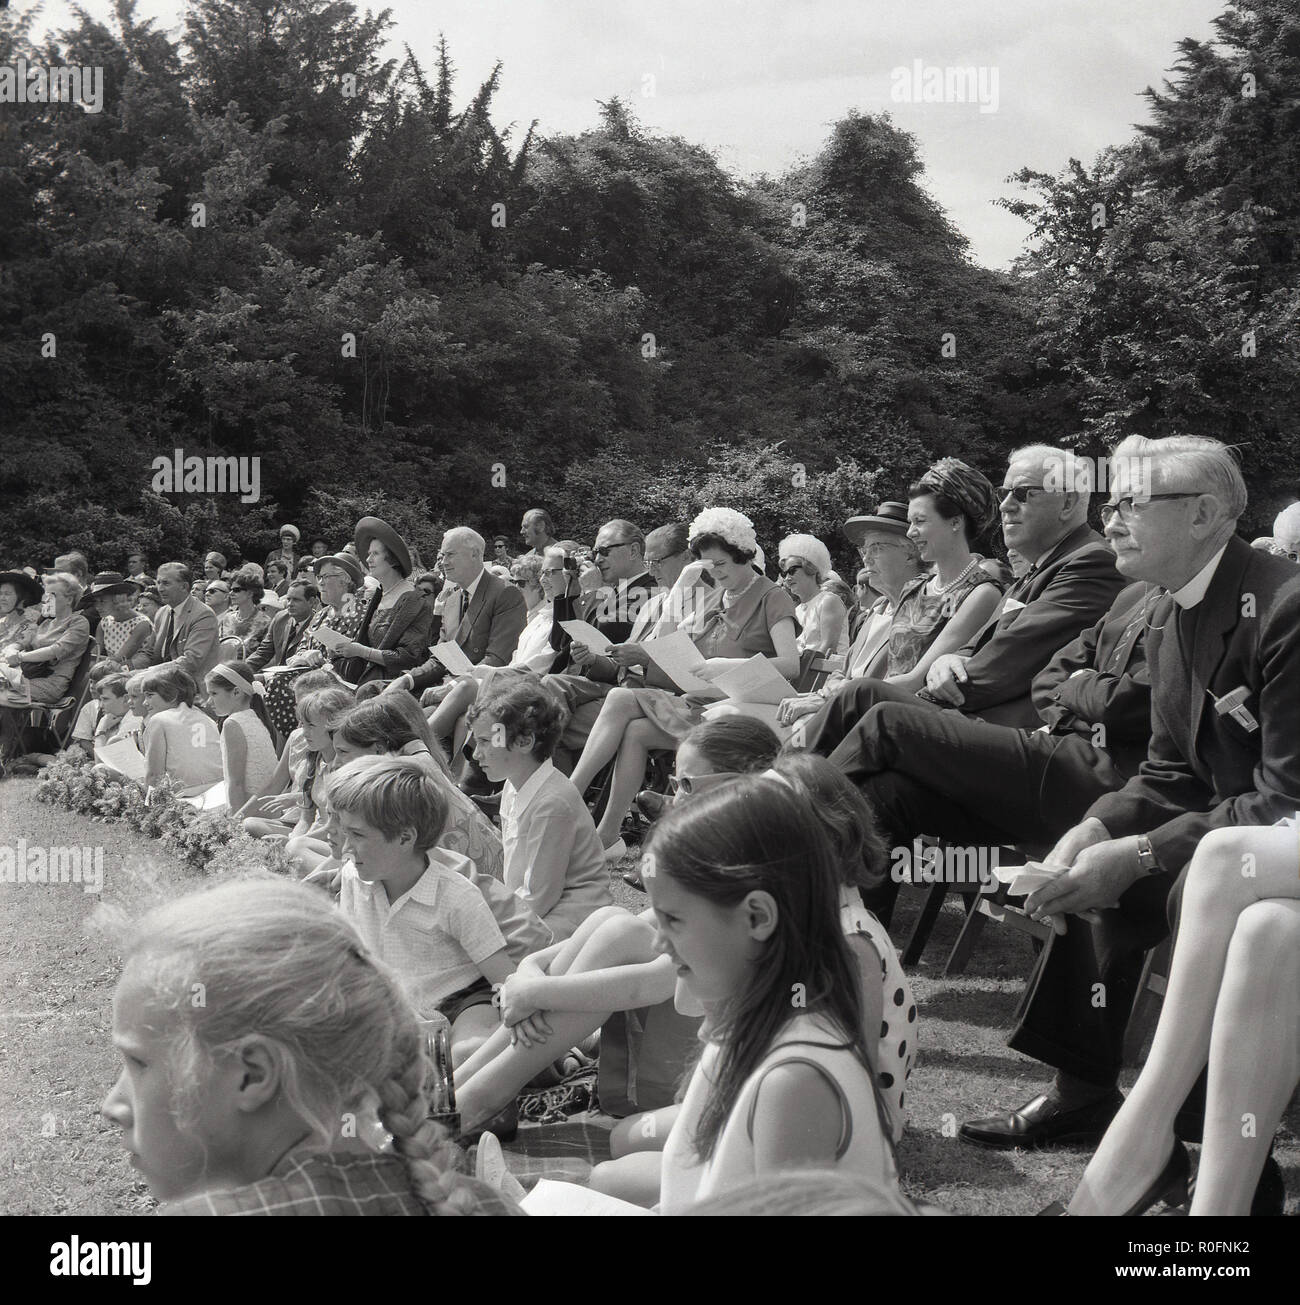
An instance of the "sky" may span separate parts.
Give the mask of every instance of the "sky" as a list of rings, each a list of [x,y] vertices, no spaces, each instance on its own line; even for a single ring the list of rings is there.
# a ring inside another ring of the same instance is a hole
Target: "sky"
[[[1022,250],[1028,227],[993,201],[1019,192],[1006,178],[1023,167],[1056,174],[1074,157],[1089,163],[1105,146],[1124,143],[1147,114],[1142,89],[1162,84],[1181,37],[1207,38],[1228,0],[387,0],[393,18],[392,55],[408,44],[427,67],[441,31],[458,70],[457,99],[465,103],[499,60],[503,73],[493,116],[499,126],[517,122],[516,140],[535,117],[542,133],[576,133],[597,124],[597,102],[618,95],[631,103],[644,128],[704,145],[735,176],[776,175],[820,150],[833,124],[850,110],[890,113],[897,126],[915,135],[925,170],[923,183],[971,243],[972,257],[988,267],[1005,267]],[[917,61],[924,79],[929,69],[982,69],[981,102],[921,101],[923,82],[909,103]],[[179,33],[185,0],[139,0],[138,12]],[[60,28],[70,8],[59,0],[44,0],[47,23]],[[81,0],[91,16],[108,20],[109,0]],[[31,0],[10,0],[15,10]]]

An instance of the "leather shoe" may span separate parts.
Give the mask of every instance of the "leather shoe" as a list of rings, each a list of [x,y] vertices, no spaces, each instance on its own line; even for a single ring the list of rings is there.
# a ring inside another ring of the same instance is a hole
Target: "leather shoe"
[[[1098,1143],[1124,1100],[1117,1088],[1101,1099],[1084,1107],[1067,1110],[1049,1093],[1041,1094],[1020,1108],[1007,1114],[965,1122],[958,1134],[963,1141],[990,1149],[1038,1148],[1069,1144]]]
[[[669,802],[667,795],[650,790],[643,790],[636,795],[635,804],[640,813],[651,823],[659,819],[667,808]]]

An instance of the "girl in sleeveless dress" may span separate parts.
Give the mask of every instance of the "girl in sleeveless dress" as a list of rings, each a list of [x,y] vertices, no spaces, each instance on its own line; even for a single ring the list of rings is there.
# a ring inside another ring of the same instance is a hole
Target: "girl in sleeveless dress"
[[[674,809],[655,826],[641,870],[656,913],[660,948],[673,959],[687,992],[706,1009],[702,1051],[664,1150],[659,1212],[674,1215],[712,1196],[782,1169],[830,1168],[859,1174],[889,1191],[898,1190],[887,1112],[880,1098],[863,1027],[862,987],[840,923],[840,869],[832,843],[806,798],[781,777],[742,776]]]
[[[208,673],[206,683],[214,712],[222,720],[221,749],[228,808],[232,812],[239,812],[251,798],[267,791],[275,775],[278,759],[270,724],[262,698],[262,686],[254,681],[252,669],[243,661],[220,664]]]

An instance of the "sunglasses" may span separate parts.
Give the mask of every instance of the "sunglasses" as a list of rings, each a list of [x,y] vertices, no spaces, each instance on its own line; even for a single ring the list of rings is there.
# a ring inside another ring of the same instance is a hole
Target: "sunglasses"
[[[1009,486],[998,487],[997,493],[1001,502],[1010,495],[1016,502],[1023,505],[1027,502],[1032,494],[1044,494],[1056,492],[1047,490],[1045,488],[1025,485]]]
[[[669,791],[683,797],[690,797],[718,784],[740,776],[742,772],[718,772],[700,776],[683,775],[670,777],[668,783]]]
[[[604,546],[598,546],[592,550],[592,556],[598,559],[606,556],[615,549],[620,547],[629,546],[637,541],[629,540],[627,541],[620,541]]]
[[[803,564],[796,563],[786,567],[779,568],[779,574],[784,578],[797,574],[805,570]]]

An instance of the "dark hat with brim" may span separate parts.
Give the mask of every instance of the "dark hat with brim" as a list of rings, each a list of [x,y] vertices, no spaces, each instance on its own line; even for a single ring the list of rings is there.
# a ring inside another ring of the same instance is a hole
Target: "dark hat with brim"
[[[105,571],[96,574],[89,587],[88,596],[94,598],[115,594],[135,594],[140,587],[136,582],[126,579],[120,572]]]
[[[409,575],[413,568],[410,552],[406,542],[388,523],[377,517],[367,516],[358,522],[354,532],[354,542],[360,559],[366,559],[371,542],[377,538],[387,548],[396,561],[399,568],[404,576]]]
[[[345,553],[327,554],[314,559],[312,566],[319,580],[319,573],[324,564],[331,563],[345,571],[355,586],[360,586],[364,578],[364,572],[362,567],[352,555]]]
[[[44,600],[44,588],[41,582],[25,572],[16,570],[0,571],[0,584],[7,583],[12,584],[18,593],[20,605],[26,607],[36,605]]]
[[[886,501],[879,504],[875,513],[852,517],[843,524],[843,534],[856,546],[860,546],[866,534],[875,531],[906,535],[909,525],[906,504],[895,501]]]

